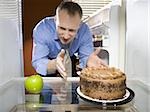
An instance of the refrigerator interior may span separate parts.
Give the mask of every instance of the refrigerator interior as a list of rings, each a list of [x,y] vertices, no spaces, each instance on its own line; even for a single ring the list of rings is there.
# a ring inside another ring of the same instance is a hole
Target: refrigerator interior
[[[19,0],[0,0],[0,111],[3,112],[9,112],[9,111],[15,104],[22,103],[23,101],[23,96],[24,90],[18,90],[17,84],[14,84],[13,81],[14,79],[25,76],[24,75],[23,72],[23,66],[22,47],[22,39],[21,12],[21,1]]]
[[[132,0],[134,1],[127,0],[126,7],[126,47],[125,66],[125,70],[128,76],[128,78],[135,79],[139,80],[150,86],[150,46],[150,21],[149,23],[150,17],[150,1],[148,0]]]
[[[22,45],[22,29],[21,6],[21,0],[1,0],[0,4],[0,112],[8,112],[15,105],[20,104],[25,102],[24,86],[23,81],[24,81],[23,76],[24,76],[23,72],[23,68]],[[124,63],[122,63],[128,79],[138,80],[140,82],[145,85],[143,91],[140,91],[137,97],[145,96],[143,100],[137,100],[136,104],[142,104],[146,108],[145,112],[150,110],[148,106],[144,105],[150,103],[148,99],[150,98],[149,94],[150,78],[150,36],[150,22],[147,20],[150,20],[150,0],[122,0],[126,5],[126,34],[125,45],[123,49],[125,53],[124,57],[120,57],[120,50],[117,49],[118,58],[115,62],[115,64],[117,60],[117,66],[119,62],[120,63],[119,59],[124,59]],[[137,88],[135,84],[135,92],[142,89]],[[116,46],[112,48],[121,47],[118,45],[114,45]],[[113,57],[115,57],[115,53],[113,51]],[[115,43],[121,40],[114,41]],[[140,110],[143,109],[139,106]],[[114,35],[119,35],[118,33]],[[118,27],[117,25],[117,29],[119,29]],[[118,31],[115,32],[119,33]],[[110,44],[113,45],[113,43]]]

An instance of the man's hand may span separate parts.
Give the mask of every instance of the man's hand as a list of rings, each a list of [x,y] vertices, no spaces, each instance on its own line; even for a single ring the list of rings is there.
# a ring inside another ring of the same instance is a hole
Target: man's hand
[[[100,51],[100,48],[96,49],[89,57],[87,62],[87,66],[90,67],[108,67],[108,65],[102,60],[97,56]]]
[[[65,54],[65,50],[63,49],[62,49],[57,56],[56,61],[56,67],[61,76],[65,79],[67,78],[67,75],[65,67],[63,63],[64,58]]]

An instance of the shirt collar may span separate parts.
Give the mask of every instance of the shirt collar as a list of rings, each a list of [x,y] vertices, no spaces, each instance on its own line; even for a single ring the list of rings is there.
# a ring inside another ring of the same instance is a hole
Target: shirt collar
[[[59,40],[57,33],[56,31],[54,34],[54,40]]]

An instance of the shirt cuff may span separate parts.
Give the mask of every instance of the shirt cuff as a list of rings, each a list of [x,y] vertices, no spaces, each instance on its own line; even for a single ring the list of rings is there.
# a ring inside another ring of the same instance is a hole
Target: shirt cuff
[[[80,64],[79,64],[81,68],[85,68],[87,64],[88,57],[81,59]]]
[[[48,60],[41,60],[43,61],[37,64],[36,72],[42,75],[46,76],[47,74],[47,70]]]

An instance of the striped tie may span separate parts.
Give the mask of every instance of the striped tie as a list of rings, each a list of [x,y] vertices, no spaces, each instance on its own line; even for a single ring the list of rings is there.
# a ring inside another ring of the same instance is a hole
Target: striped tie
[[[68,49],[65,49],[64,63],[66,69],[67,77],[71,77],[72,75],[72,64],[71,60]]]

